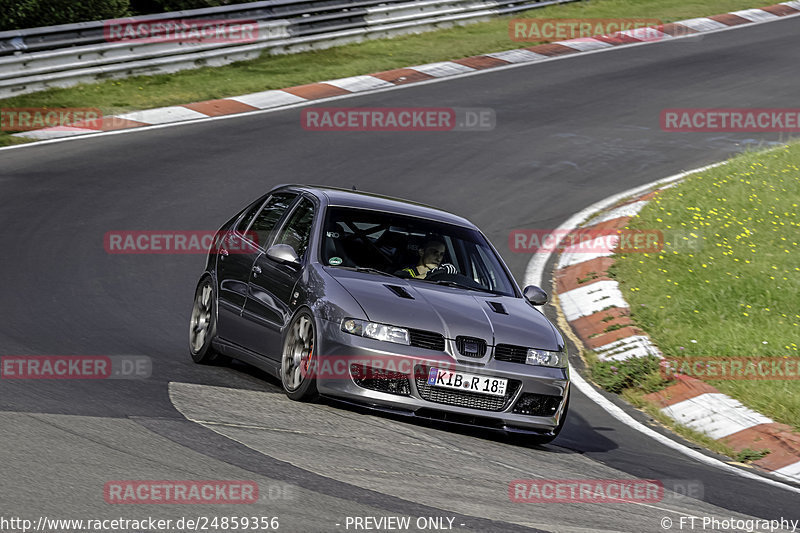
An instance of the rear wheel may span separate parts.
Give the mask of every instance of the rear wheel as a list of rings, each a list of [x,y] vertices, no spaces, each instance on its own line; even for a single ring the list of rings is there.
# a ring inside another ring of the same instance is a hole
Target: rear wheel
[[[201,280],[196,290],[190,322],[189,335],[189,344],[191,356],[195,363],[202,364],[209,364],[221,362],[228,359],[214,350],[212,342],[216,335],[216,302],[214,286],[211,279],[207,277]]]
[[[287,331],[282,353],[281,374],[283,388],[289,398],[298,401],[312,401],[318,397],[315,373],[316,362],[315,353],[316,337],[313,316],[307,311],[301,311],[293,320]]]

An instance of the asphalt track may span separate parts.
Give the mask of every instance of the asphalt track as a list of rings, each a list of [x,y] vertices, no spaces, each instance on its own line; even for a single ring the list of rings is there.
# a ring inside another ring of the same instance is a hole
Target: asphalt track
[[[542,448],[519,446],[492,435],[366,414],[332,404],[300,405],[286,401],[275,380],[239,363],[217,369],[192,365],[187,353],[186,336],[192,293],[204,259],[189,255],[107,255],[102,236],[109,230],[214,229],[248,201],[278,183],[304,182],[345,186],[424,201],[468,217],[486,231],[521,281],[529,256],[510,252],[507,233],[517,228],[553,228],[589,204],[636,185],[719,160],[744,149],[786,140],[778,134],[679,134],[659,131],[659,112],[666,107],[794,107],[800,82],[800,20],[796,18],[678,41],[632,47],[341,100],[335,106],[487,107],[496,110],[497,128],[491,132],[328,133],[303,131],[297,109],[210,122],[0,151],[2,320],[0,350],[5,355],[148,355],[154,360],[153,377],[144,381],[0,381],[0,516],[86,518],[251,515],[280,516],[282,531],[344,531],[347,516],[448,516],[458,531],[662,531],[660,519],[684,515],[797,519],[798,494],[702,465],[622,425],[579,393],[573,399],[571,416],[561,438]],[[508,482],[522,478],[620,478],[699,481],[705,494],[699,499],[669,496],[655,504],[525,504],[508,501]],[[104,482],[129,479],[248,479],[260,483],[262,499],[245,510],[232,506],[110,506],[102,498]]]

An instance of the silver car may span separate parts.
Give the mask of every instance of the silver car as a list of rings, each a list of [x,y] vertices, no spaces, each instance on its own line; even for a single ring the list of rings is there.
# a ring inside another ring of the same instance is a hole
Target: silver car
[[[522,434],[537,444],[552,441],[565,423],[569,400],[569,376],[564,338],[536,307],[546,303],[547,294],[535,285],[520,290],[498,253],[478,228],[464,218],[431,207],[389,197],[328,187],[286,185],[275,188],[236,215],[219,230],[196,291],[190,326],[190,350],[195,363],[211,363],[230,357],[250,363],[279,378],[288,397],[295,400],[313,400],[320,395],[401,414]]]

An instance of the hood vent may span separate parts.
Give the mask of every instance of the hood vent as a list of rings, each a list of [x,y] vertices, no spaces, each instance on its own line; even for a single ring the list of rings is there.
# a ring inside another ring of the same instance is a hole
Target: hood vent
[[[487,302],[494,312],[507,315],[508,313],[502,304],[503,303],[492,301],[487,301]]]
[[[386,287],[399,297],[407,299],[415,299],[412,295],[406,291],[406,289],[400,286],[390,285],[386,284],[385,287]]]

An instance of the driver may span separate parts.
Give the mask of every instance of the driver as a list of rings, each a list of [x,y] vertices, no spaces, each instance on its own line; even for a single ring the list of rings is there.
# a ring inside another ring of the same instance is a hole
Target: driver
[[[456,274],[457,270],[454,265],[448,263],[442,264],[442,260],[444,256],[446,248],[445,244],[439,237],[431,237],[426,240],[424,245],[418,249],[419,257],[419,261],[416,265],[398,271],[395,275],[402,277],[407,277],[425,279],[428,275],[441,272],[451,274]]]

